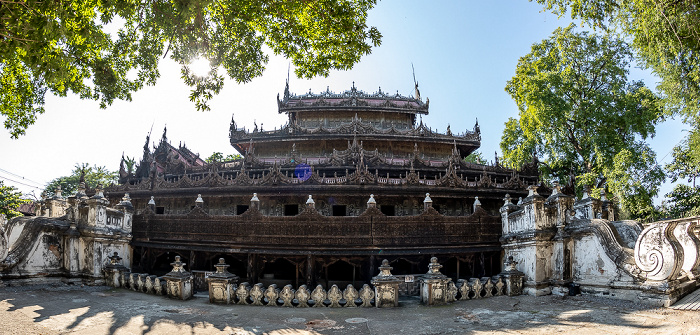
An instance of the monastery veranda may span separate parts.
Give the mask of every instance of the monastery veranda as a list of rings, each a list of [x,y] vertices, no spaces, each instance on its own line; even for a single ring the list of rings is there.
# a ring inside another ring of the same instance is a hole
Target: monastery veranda
[[[278,112],[286,114],[289,122],[274,130],[240,128],[232,118],[229,135],[231,144],[242,156],[241,160],[208,163],[184,146],[173,146],[165,131],[153,149],[147,136],[142,158],[134,172],[121,166],[118,184],[89,190],[82,184],[77,194],[64,199],[59,190],[55,196],[40,203],[34,216],[17,217],[0,225],[0,283],[17,284],[58,280],[119,287],[179,299],[188,299],[196,292],[208,292],[211,303],[300,307],[396,307],[400,296],[418,296],[426,306],[501,295],[596,294],[667,307],[700,286],[699,217],[644,224],[618,220],[614,202],[585,193],[579,198],[556,184],[551,188],[539,184],[536,161],[516,171],[502,166],[467,163],[464,158],[480,147],[482,136],[477,122],[471,131],[439,133],[422,122],[421,115],[428,114],[430,100],[423,101],[416,88],[415,97],[384,92],[366,93],[354,87],[342,93],[290,94],[288,84],[278,102]]]

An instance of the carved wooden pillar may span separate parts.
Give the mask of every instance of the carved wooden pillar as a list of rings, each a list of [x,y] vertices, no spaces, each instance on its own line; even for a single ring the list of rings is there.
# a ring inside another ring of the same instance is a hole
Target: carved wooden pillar
[[[314,287],[316,282],[315,273],[315,257],[310,254],[307,255],[306,266],[306,285],[309,287]]]
[[[250,254],[249,252],[248,256],[247,269],[247,281],[250,283],[256,283],[257,281],[257,258],[255,254]]]

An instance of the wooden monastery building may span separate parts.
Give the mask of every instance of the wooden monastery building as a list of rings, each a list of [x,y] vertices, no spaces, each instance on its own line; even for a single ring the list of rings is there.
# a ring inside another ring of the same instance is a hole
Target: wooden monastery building
[[[230,143],[242,155],[241,159],[209,164],[185,147],[171,145],[165,133],[152,151],[147,137],[143,157],[134,172],[127,171],[122,163],[119,185],[108,188],[104,194],[111,199],[120,199],[127,191],[136,210],[133,220],[132,270],[161,275],[170,270],[173,257],[178,254],[191,270],[211,271],[222,256],[242,281],[313,286],[360,284],[369,282],[383,259],[390,260],[394,276],[425,273],[431,256],[439,257],[443,273],[455,279],[496,275],[501,271],[502,258],[500,208],[507,193],[515,199],[527,196],[526,187],[538,183],[537,172],[533,165],[517,171],[495,164],[483,165],[464,162],[464,158],[480,147],[481,135],[478,123],[470,130],[459,133],[434,131],[422,122],[421,115],[428,115],[429,100],[422,101],[417,90],[415,98],[380,91],[370,94],[354,88],[339,94],[328,91],[317,94],[292,95],[287,84],[283,96],[278,98],[278,112],[288,115],[288,122],[279,129],[268,131],[240,128],[233,119],[230,126]]]

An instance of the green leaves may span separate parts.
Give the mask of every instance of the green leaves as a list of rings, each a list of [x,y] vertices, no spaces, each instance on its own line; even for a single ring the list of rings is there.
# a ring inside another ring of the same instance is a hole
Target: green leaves
[[[45,188],[43,194],[47,198],[53,196],[58,186],[61,186],[63,196],[70,196],[76,194],[80,181],[81,175],[83,175],[85,182],[87,188],[94,188],[98,185],[105,187],[114,183],[117,181],[117,173],[109,170],[105,167],[96,165],[90,166],[86,163],[76,164],[74,169],[70,175],[56,178],[49,182]]]
[[[205,159],[206,163],[223,162],[239,159],[241,158],[241,156],[237,154],[229,154],[225,158],[221,152],[214,152],[212,155]]]
[[[131,100],[131,93],[147,85],[153,85],[159,76],[158,61],[167,55],[182,65],[182,79],[193,88],[190,97],[198,110],[209,110],[207,102],[222,89],[225,77],[218,71],[225,71],[228,77],[240,83],[245,83],[262,74],[269,57],[262,51],[265,45],[275,53],[289,57],[296,67],[296,74],[301,77],[327,75],[331,69],[348,69],[381,43],[381,35],[375,27],[368,27],[366,23],[367,12],[375,5],[376,0],[324,0],[260,1],[244,0],[214,1],[210,0],[166,1],[85,1],[71,2],[30,0],[22,2],[0,2],[0,112],[5,118],[5,127],[15,139],[43,112],[44,95],[49,91],[62,97],[72,92],[85,99],[98,100],[103,109],[117,99]],[[208,77],[197,77],[190,72],[188,64],[199,56],[211,60],[212,71]],[[102,26],[120,17],[124,24],[113,37],[107,34]]]
[[[8,219],[18,216],[23,215],[18,210],[20,205],[29,202],[29,200],[21,198],[21,192],[16,192],[16,188],[9,186],[5,186],[3,181],[0,181],[0,215],[4,215]]]
[[[618,198],[637,199],[651,207],[651,199],[656,193],[658,183],[663,179],[663,172],[656,166],[654,154],[643,140],[655,134],[655,125],[664,117],[659,98],[640,82],[631,82],[627,78],[632,55],[627,44],[611,35],[593,35],[585,32],[575,33],[573,26],[556,29],[551,37],[533,45],[530,53],[520,59],[515,76],[507,83],[506,90],[514,99],[520,110],[519,118],[507,120],[501,143],[506,166],[519,167],[538,156],[541,171],[544,180],[556,180],[564,184],[574,179],[579,188],[585,185],[601,188],[607,186]],[[635,179],[651,169],[655,173],[646,175],[641,184]],[[621,201],[623,208],[632,202]]]

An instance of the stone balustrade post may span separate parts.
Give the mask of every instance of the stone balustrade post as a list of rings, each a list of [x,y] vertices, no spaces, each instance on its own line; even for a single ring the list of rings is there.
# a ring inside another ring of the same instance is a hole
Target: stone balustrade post
[[[505,269],[500,275],[504,280],[506,284],[506,294],[509,296],[521,295],[523,292],[523,285],[524,273],[516,269],[517,262],[516,262],[511,255],[506,262],[504,267]]]
[[[183,268],[186,264],[180,261],[180,256],[175,256],[175,262],[171,263],[173,270],[162,277],[166,280],[166,288],[168,297],[175,299],[186,300],[193,296],[193,276]]]
[[[420,295],[422,303],[429,306],[434,305],[440,305],[448,302],[447,291],[449,283],[452,280],[440,272],[441,265],[438,263],[438,259],[436,257],[432,257],[429,266],[429,270],[420,280]]]
[[[253,210],[259,211],[260,209],[260,201],[257,195],[257,193],[253,193],[253,196],[250,201],[250,209]]]
[[[398,287],[401,281],[396,277],[391,274],[392,267],[389,264],[388,260],[384,259],[381,266],[379,267],[380,273],[376,276],[372,278],[371,283],[375,289],[375,304],[377,308],[390,307],[397,307],[399,294]]]
[[[367,208],[376,208],[377,204],[375,199],[374,198],[374,194],[371,194],[369,200],[367,202]]]
[[[234,274],[227,271],[229,265],[225,263],[224,258],[220,258],[219,263],[214,265],[216,268],[216,272],[207,277],[209,293],[209,299],[210,303],[220,303],[231,304],[232,292],[236,286],[239,278]]]
[[[423,202],[424,204],[424,211],[427,211],[428,209],[433,207],[433,202],[431,198],[429,193],[426,193],[426,196]]]
[[[115,251],[112,256],[109,256],[109,263],[105,266],[103,270],[106,284],[113,287],[117,288],[121,286],[123,273],[124,274],[128,269],[121,264],[122,258]]]

